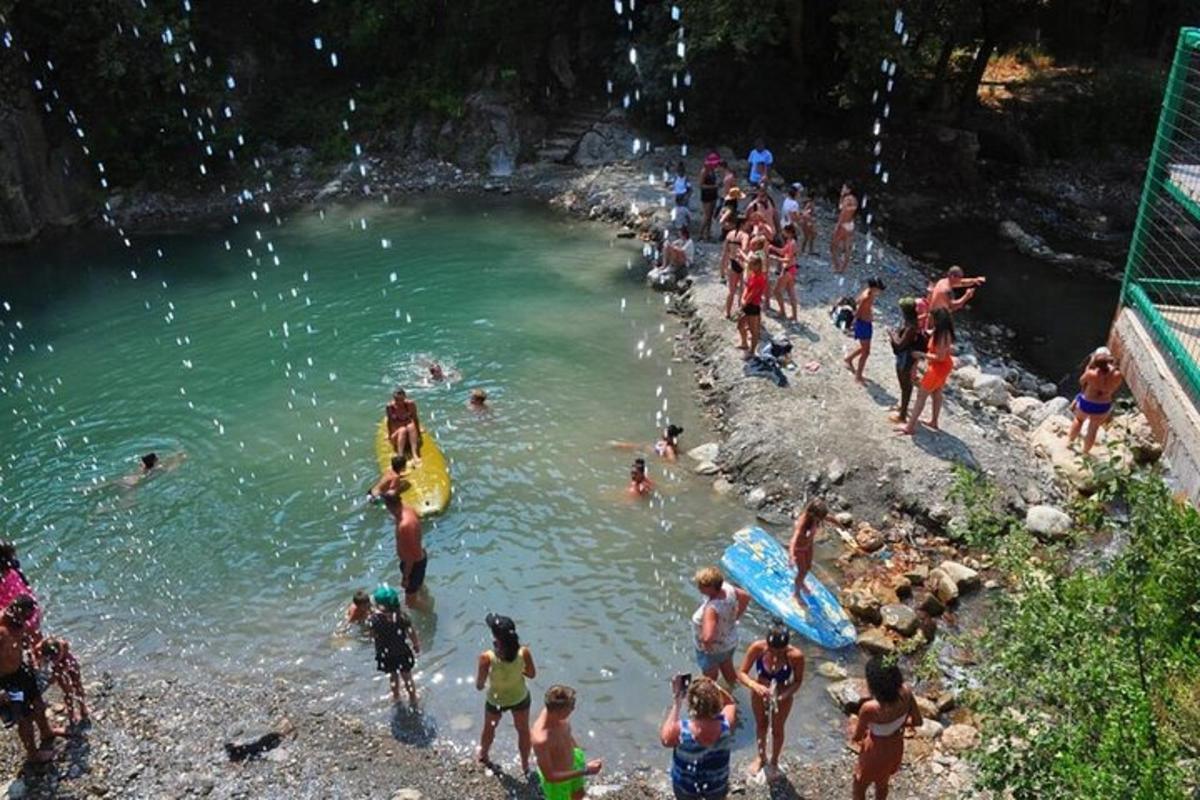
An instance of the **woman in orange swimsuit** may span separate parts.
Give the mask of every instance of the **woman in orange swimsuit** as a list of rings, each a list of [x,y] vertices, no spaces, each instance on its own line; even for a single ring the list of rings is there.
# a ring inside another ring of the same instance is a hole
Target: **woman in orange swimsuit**
[[[918,393],[915,405],[906,425],[897,428],[898,434],[913,435],[927,399],[932,396],[932,412],[929,427],[937,431],[943,396],[943,388],[953,368],[952,349],[955,337],[952,319],[949,311],[942,307],[931,311],[932,328],[926,353],[915,352],[912,356],[925,361],[926,370],[919,384]]]
[[[419,463],[421,434],[420,423],[415,402],[407,399],[406,392],[403,388],[398,388],[394,391],[392,400],[385,408],[387,423],[388,437],[395,452],[403,455],[406,449],[411,453],[414,464]]]
[[[875,798],[887,798],[890,779],[900,768],[904,749],[903,725],[920,726],[923,722],[910,688],[904,682],[902,673],[893,660],[886,661],[876,654],[866,665],[866,680],[872,697],[860,709],[852,739],[861,744],[852,787],[853,800],[865,800],[868,786],[875,785]]]

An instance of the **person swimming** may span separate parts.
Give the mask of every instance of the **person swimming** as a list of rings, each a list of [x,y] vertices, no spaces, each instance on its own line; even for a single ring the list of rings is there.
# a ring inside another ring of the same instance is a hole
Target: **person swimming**
[[[638,497],[648,496],[654,489],[654,483],[647,477],[646,470],[646,463],[644,458],[636,458],[632,466],[630,472],[630,483],[626,490],[631,496]]]
[[[487,403],[488,396],[486,391],[481,388],[476,388],[471,391],[467,404],[469,408],[479,413],[483,413],[491,410]]]
[[[433,382],[444,382],[446,379],[446,375],[442,366],[437,362],[431,362],[428,367],[429,379]]]
[[[654,445],[655,453],[666,460],[673,462],[677,460],[678,454],[678,438],[685,431],[682,427],[672,424],[664,429],[662,436]]]

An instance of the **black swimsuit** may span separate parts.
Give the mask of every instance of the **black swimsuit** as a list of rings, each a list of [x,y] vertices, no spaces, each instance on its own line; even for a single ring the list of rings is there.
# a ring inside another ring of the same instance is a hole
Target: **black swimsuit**
[[[702,203],[714,203],[717,198],[717,181],[715,173],[711,173],[703,179],[701,187],[701,199]]]

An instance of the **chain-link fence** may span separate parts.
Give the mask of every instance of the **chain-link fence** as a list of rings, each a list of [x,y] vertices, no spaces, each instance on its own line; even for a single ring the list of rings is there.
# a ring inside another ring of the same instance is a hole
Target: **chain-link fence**
[[[1194,403],[1200,405],[1200,28],[1186,28],[1181,31],[1166,90],[1127,263],[1121,301],[1138,312]]]

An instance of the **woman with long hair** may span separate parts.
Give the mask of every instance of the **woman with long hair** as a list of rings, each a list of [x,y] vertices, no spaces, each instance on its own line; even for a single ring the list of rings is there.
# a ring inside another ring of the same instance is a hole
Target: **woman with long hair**
[[[923,721],[911,691],[893,657],[875,655],[866,664],[866,679],[871,697],[860,709],[856,726],[852,738],[861,745],[852,786],[853,800],[865,800],[868,786],[874,785],[876,800],[885,800],[888,794],[890,778],[899,770],[903,758],[904,744],[903,728],[906,723],[917,728]]]
[[[914,385],[917,360],[916,354],[925,348],[925,337],[919,326],[917,303],[913,297],[904,297],[899,302],[903,320],[901,327],[890,331],[889,336],[895,359],[896,373],[900,389],[900,399],[898,405],[888,419],[895,423],[907,423],[909,406]]]
[[[531,744],[529,720],[531,697],[525,681],[536,677],[536,668],[530,650],[521,644],[514,621],[508,617],[490,613],[485,619],[493,635],[493,647],[481,653],[478,662],[476,688],[481,691],[486,687],[485,715],[478,756],[479,763],[488,763],[496,729],[504,713],[510,712],[518,737],[518,747],[522,773],[528,773]]]
[[[906,435],[913,435],[927,399],[932,397],[932,407],[931,418],[927,425],[934,430],[938,430],[939,417],[942,404],[944,386],[953,368],[952,350],[955,339],[954,328],[950,312],[944,308],[936,308],[931,313],[932,326],[926,353],[915,352],[913,356],[925,362],[926,370],[919,384],[917,400],[906,425],[897,428],[897,432]]]
[[[794,696],[801,686],[805,665],[805,656],[800,649],[790,644],[790,632],[777,619],[765,638],[754,641],[747,650],[738,676],[739,682],[751,691],[751,705],[756,724],[757,757],[751,765],[750,774],[757,774],[764,766],[777,771],[785,736],[786,723],[792,707]],[[771,752],[768,760],[766,745],[768,728],[771,734]]]

